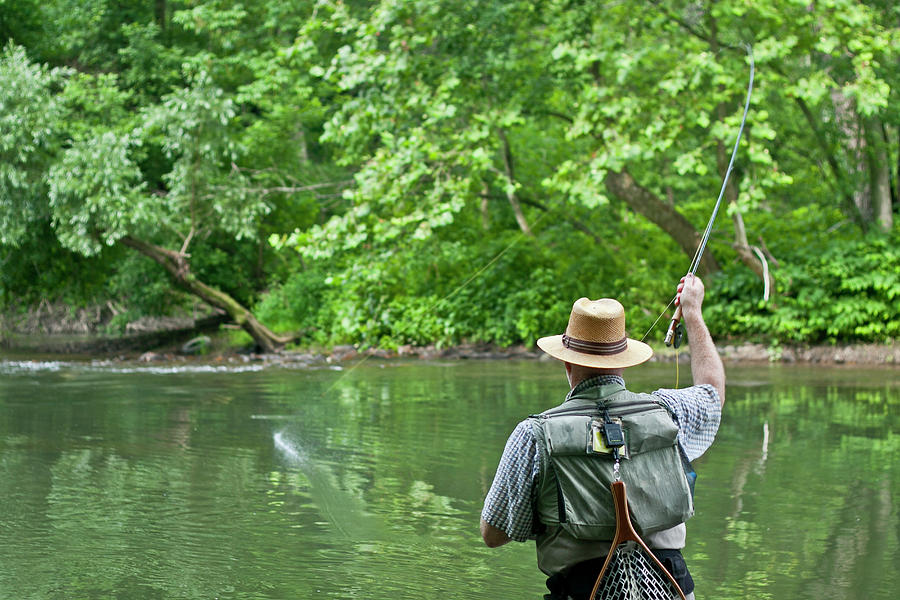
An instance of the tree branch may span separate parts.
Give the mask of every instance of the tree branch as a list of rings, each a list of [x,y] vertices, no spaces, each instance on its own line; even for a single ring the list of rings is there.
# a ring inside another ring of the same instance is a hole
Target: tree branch
[[[137,251],[162,266],[170,275],[178,287],[202,299],[209,304],[224,311],[253,338],[260,348],[267,352],[276,352],[285,344],[291,341],[291,336],[279,336],[275,334],[258,321],[251,311],[246,308],[228,294],[198,280],[190,269],[190,264],[183,254],[168,249],[131,236],[124,236],[119,240],[123,245]]]
[[[677,24],[691,35],[702,41],[712,46],[714,45],[718,48],[727,48],[733,50],[744,50],[744,48],[723,42],[716,37],[715,33],[711,32],[704,32],[696,28],[683,19],[675,15],[657,0],[651,0],[651,3],[663,13],[668,18]]]
[[[345,181],[318,183],[301,186],[283,186],[250,188],[244,188],[245,192],[267,195],[273,193],[297,193],[332,187],[346,187],[354,184],[353,180],[343,180]],[[217,190],[230,189],[225,186],[212,186],[211,189]]]
[[[609,171],[604,181],[608,191],[613,195],[621,199],[631,208],[658,226],[670,236],[688,257],[693,257],[701,236],[691,223],[671,205],[646,188],[641,187],[627,169],[620,171]],[[720,268],[712,253],[708,250],[702,257],[699,269],[701,275],[717,272]]]

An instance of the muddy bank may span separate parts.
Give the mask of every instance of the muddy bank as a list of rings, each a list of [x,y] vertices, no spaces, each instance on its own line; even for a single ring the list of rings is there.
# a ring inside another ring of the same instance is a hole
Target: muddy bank
[[[207,334],[213,335],[227,320],[226,315],[216,314],[199,318],[165,318],[139,321],[129,323],[125,333],[120,335],[99,333],[94,329],[52,328],[32,327],[0,329],[0,348],[21,354],[26,353],[72,355],[96,355],[101,356],[142,354],[149,349],[160,349],[165,353],[179,352],[194,340]],[[193,352],[181,352],[189,355]]]
[[[0,348],[20,354],[96,355],[106,357],[117,354],[141,354],[149,349],[179,349],[193,338],[206,335],[214,335],[228,320],[224,313],[203,304],[196,305],[192,311],[184,311],[180,314],[163,316],[146,316],[125,321],[129,314],[126,309],[110,301],[86,307],[73,307],[60,302],[43,301],[34,306],[24,307],[13,306],[0,314]]]

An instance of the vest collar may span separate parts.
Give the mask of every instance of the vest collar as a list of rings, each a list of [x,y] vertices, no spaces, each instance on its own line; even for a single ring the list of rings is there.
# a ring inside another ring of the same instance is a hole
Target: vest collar
[[[621,376],[615,375],[600,375],[584,380],[571,389],[566,398],[566,402],[573,400],[590,400],[595,402],[607,397],[617,392],[625,389],[625,381]]]

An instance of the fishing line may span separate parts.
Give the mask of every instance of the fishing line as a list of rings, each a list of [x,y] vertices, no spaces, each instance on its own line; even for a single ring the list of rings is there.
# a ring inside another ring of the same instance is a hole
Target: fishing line
[[[434,303],[435,307],[440,302],[449,299],[468,285],[473,280],[489,268],[524,237],[525,233],[521,232],[513,241],[485,265],[474,274],[466,280],[459,286],[444,297]],[[532,227],[537,225],[547,213],[546,212],[541,214],[539,218],[532,224]]]
[[[751,46],[747,43],[745,46],[750,62],[750,73],[748,86],[744,109],[739,129],[730,159],[717,200],[703,236],[692,261],[688,273],[693,275],[698,267],[712,230],[722,199],[724,195],[729,177],[732,171],[746,121],[750,105],[755,73],[755,64]]]
[[[466,287],[479,276],[486,271],[506,253],[525,237],[526,233],[523,230],[516,238],[489,261],[449,293],[433,302],[427,307],[426,312],[430,312],[442,302],[449,299],[458,293]],[[322,394],[326,394],[332,391],[340,382],[365,363],[372,357],[372,354],[367,354],[359,361],[341,374]],[[548,212],[544,212],[530,225],[533,227],[539,224]]]
[[[652,331],[674,302],[675,298],[673,298],[650,327],[640,339],[643,342],[648,335]],[[674,388],[678,390],[680,377],[679,368],[679,356],[678,349],[676,346],[674,350],[675,360],[675,383]]]
[[[645,339],[655,327],[675,301],[675,297],[673,297],[668,304],[659,315],[653,323],[647,330],[644,334],[639,340],[643,342]]]
[[[694,275],[696,270],[699,266],[725,193],[728,181],[733,169],[749,110],[755,75],[755,63],[752,51],[752,47],[748,44],[744,44],[750,63],[750,73],[746,97],[740,124],[729,162],[722,183],[720,191],[711,215],[699,244],[690,264],[687,274]],[[675,334],[680,320],[680,310],[676,308],[665,338],[666,347],[672,344],[673,337],[676,337],[675,344],[677,348],[680,336]],[[645,339],[667,311],[677,297],[677,293],[660,314],[641,339]]]
[[[449,293],[429,305],[427,311],[433,311],[438,304],[452,297],[468,286],[473,281],[487,270],[527,235],[524,231],[519,233],[515,238],[488,262]],[[336,386],[342,382],[357,369],[363,365],[371,358],[373,354],[367,354],[346,370],[329,385],[321,394],[324,396],[332,392]],[[292,457],[291,449],[286,447],[283,441],[282,432],[276,432],[274,442],[277,448],[287,455]],[[532,227],[539,224],[548,213],[544,212],[532,223]]]
[[[678,348],[675,348],[674,352],[675,356],[675,389],[679,389],[679,378],[680,374],[679,355]]]

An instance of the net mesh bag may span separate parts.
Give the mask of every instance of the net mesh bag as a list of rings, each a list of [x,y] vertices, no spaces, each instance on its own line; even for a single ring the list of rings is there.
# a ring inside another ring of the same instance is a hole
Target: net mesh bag
[[[616,547],[592,600],[680,600],[681,597],[676,588],[642,547],[634,541],[625,541]]]

